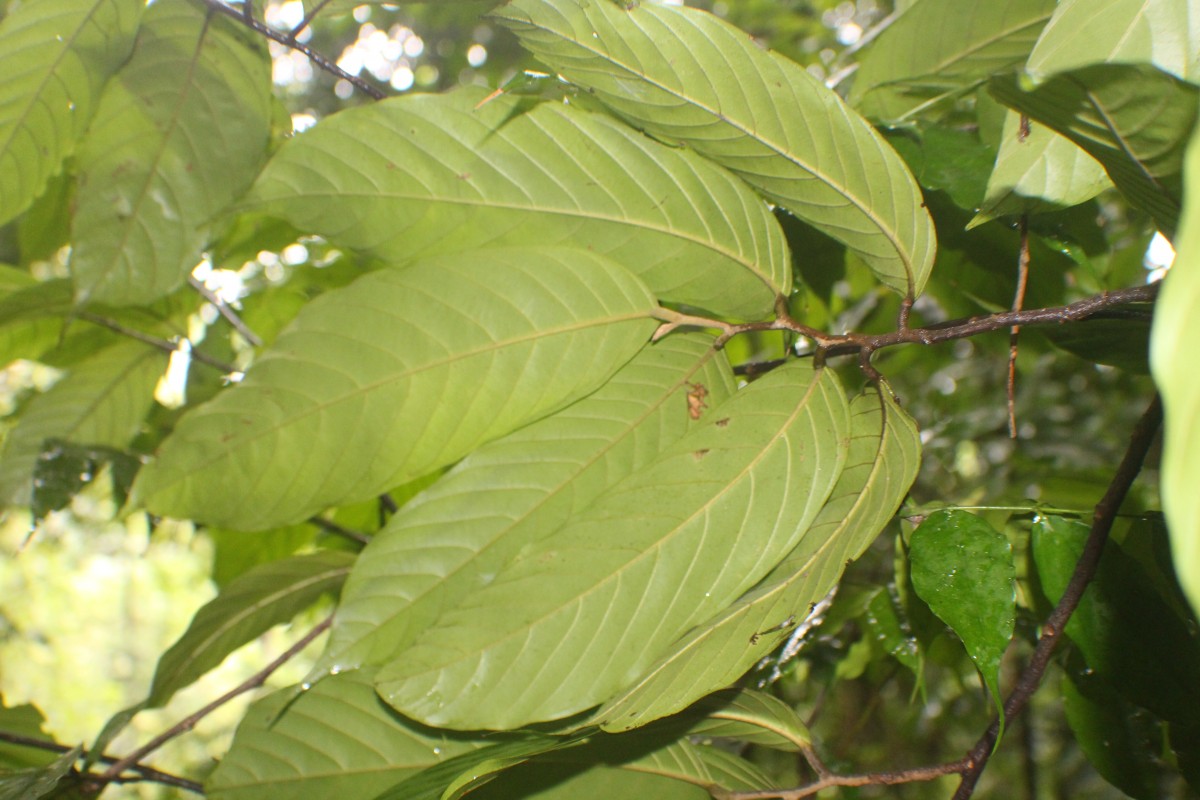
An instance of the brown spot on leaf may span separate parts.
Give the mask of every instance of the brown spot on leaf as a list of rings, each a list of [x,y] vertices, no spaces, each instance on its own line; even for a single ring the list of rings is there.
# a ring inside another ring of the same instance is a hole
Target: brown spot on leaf
[[[689,417],[693,420],[698,420],[707,406],[704,401],[708,394],[707,388],[701,383],[688,383],[689,391],[687,395],[688,413]]]

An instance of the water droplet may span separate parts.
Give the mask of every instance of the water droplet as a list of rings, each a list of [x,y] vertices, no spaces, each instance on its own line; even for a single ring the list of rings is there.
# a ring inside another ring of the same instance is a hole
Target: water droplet
[[[307,681],[300,684],[300,688],[302,692],[308,692],[312,687],[312,683]]]
[[[432,751],[433,755],[440,755],[442,751],[440,747],[434,747]]]
[[[330,676],[337,675],[341,672],[343,668],[337,665],[330,667],[329,672]]]

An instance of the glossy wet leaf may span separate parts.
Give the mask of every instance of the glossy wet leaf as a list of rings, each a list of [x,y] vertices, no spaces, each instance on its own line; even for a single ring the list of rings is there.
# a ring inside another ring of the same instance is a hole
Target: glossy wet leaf
[[[71,155],[96,110],[98,98],[106,82],[128,56],[133,45],[144,4],[141,0],[42,0],[14,5],[0,24],[0,52],[6,69],[0,85],[0,223],[5,223],[26,209],[44,189],[49,178],[61,169],[63,159]]]
[[[134,55],[109,84],[78,154],[78,187],[72,227],[71,267],[78,300],[124,305],[150,302],[178,287],[197,263],[213,217],[249,185],[266,155],[270,128],[270,66],[264,51],[247,45],[227,19],[186,0],[158,0],[146,13]]]
[[[1200,334],[1200,269],[1196,268],[1200,254],[1200,131],[1193,134],[1186,161],[1186,180],[1189,188],[1184,200],[1184,212],[1177,242],[1176,268],[1168,273],[1156,308],[1151,335],[1151,367],[1164,403],[1165,429],[1162,468],[1162,503],[1167,518],[1176,570],[1194,612],[1200,615],[1200,491],[1200,460],[1195,456],[1200,450],[1200,373],[1194,367],[1194,353],[1191,345]]]
[[[717,612],[757,582],[792,549],[826,499],[842,469],[849,424],[845,398],[831,370],[813,371],[809,363],[796,363],[773,371],[710,412],[704,424],[661,452],[657,458],[598,497],[551,538],[530,544],[490,582],[424,632],[410,649],[380,672],[376,687],[399,711],[430,724],[458,728],[511,728],[567,716],[603,702],[664,653],[683,632]]]
[[[397,659],[420,632],[470,593],[486,585],[523,547],[552,535],[603,491],[645,464],[700,422],[691,418],[687,401],[695,386],[704,386],[706,403],[716,406],[734,391],[733,376],[722,354],[713,350],[708,335],[671,336],[642,351],[595,393],[553,415],[476,450],[428,490],[408,504],[374,538],[355,567],[339,605],[327,651],[313,672],[313,680],[332,667],[345,669]]]
[[[657,305],[642,283],[614,262],[584,251],[561,249],[496,249],[428,259],[411,268],[379,270],[311,301],[239,384],[184,417],[134,487],[153,512],[245,530],[265,529],[303,520],[326,507],[363,500],[458,460],[479,445],[548,414],[594,391],[645,344],[656,325],[649,317]]]
[[[746,33],[703,11],[646,3],[631,4],[577,0],[514,0],[492,14],[517,34],[525,46],[570,82],[583,88],[631,124],[668,143],[684,145],[732,170],[775,203],[848,246],[869,264],[879,280],[900,293],[921,293],[932,262],[937,242],[918,187],[900,159],[862,118],[797,64],[760,48]]]
[[[1064,135],[1103,165],[1117,188],[1136,206],[1150,213],[1163,231],[1172,236],[1179,218],[1184,150],[1197,119],[1200,88],[1148,65],[1100,64],[1058,73],[1037,87],[1026,91],[1014,77],[992,80],[989,91],[1001,102]]]
[[[957,634],[979,671],[998,710],[1001,706],[999,687],[1000,661],[1013,635],[1015,620],[1015,569],[1009,540],[981,518],[963,511],[939,511],[929,516],[912,534],[910,541],[910,567],[914,589],[931,610]]]
[[[963,3],[958,0],[923,0],[909,8],[866,48],[847,100],[867,116],[894,125],[912,121],[936,105],[969,89],[995,73],[1011,69],[1024,63],[1054,9],[1055,0],[999,0],[981,3]]]
[[[308,608],[322,596],[339,590],[355,560],[355,554],[339,551],[324,551],[274,561],[254,568],[230,582],[214,599],[198,610],[185,633],[159,658],[148,701],[155,706],[165,705],[174,694],[220,664],[226,656],[278,624],[289,621],[298,613]]]
[[[916,476],[922,449],[915,423],[889,396],[870,391],[852,400],[850,442],[846,465],[825,505],[793,551],[756,586],[730,606],[686,633],[635,681],[608,702],[599,715],[606,730],[626,730],[678,711],[717,688],[728,686],[787,639],[839,579],[846,562],[860,555],[894,514]]]
[[[478,748],[482,743],[419,727],[393,713],[372,690],[369,673],[357,672],[331,677],[298,696],[294,689],[282,689],[253,704],[238,727],[231,747],[205,785],[206,795],[214,800],[260,800],[266,796],[279,800],[309,800],[313,798],[370,798],[420,770]]]
[[[661,145],[607,117],[548,102],[531,108],[518,97],[502,96],[475,108],[488,95],[483,89],[465,89],[448,94],[403,97],[344,111],[283,145],[250,193],[246,205],[286,218],[295,227],[395,264],[428,254],[516,244],[567,244],[610,256],[638,275],[660,299],[707,308],[721,315],[760,318],[770,313],[776,295],[790,291],[790,259],[783,236],[765,204],[745,184],[693,153]]]

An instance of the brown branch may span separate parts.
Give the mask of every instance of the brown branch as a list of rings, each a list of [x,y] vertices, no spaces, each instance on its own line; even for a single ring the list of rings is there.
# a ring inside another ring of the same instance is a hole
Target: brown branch
[[[141,780],[158,783],[184,789],[199,794],[203,794],[202,784],[140,764],[135,763],[126,768],[139,774]],[[0,740],[12,744],[59,753],[70,752],[73,748],[54,742],[7,732],[0,730]],[[110,764],[116,763],[118,759],[107,755],[100,755],[97,760]],[[85,758],[88,753],[82,750],[80,757]]]
[[[223,318],[249,343],[255,347],[261,347],[263,343],[262,339],[255,334],[226,302],[208,288],[204,283],[189,274],[188,282],[205,300],[214,306]]]
[[[939,765],[900,770],[848,775],[829,774],[803,786],[790,789],[735,792],[722,792],[716,795],[721,800],[798,800],[813,796],[827,788],[836,787],[856,787],[874,785],[894,785],[935,780],[941,777],[961,772],[967,766],[967,759]]]
[[[1017,285],[1011,311],[1018,312],[1022,310],[1027,286],[1030,258],[1028,223],[1028,214],[1022,214],[1019,223],[1020,239],[1018,261],[1018,274]],[[1015,385],[1020,325],[1013,325],[1010,329],[1010,348],[1008,365],[1007,390],[1008,422],[1010,438],[1014,440],[1018,437],[1015,414]]]
[[[321,634],[330,627],[333,619],[330,615],[273,661],[239,685],[184,719],[123,758],[117,761],[107,770],[96,778],[99,782],[106,783],[116,781],[122,772],[170,740],[193,729],[199,721],[237,696],[261,686],[271,674],[306,647]]]
[[[361,77],[348,73],[327,57],[298,42],[288,34],[277,31],[252,16],[236,10],[221,0],[198,0],[211,10],[221,13],[248,27],[264,37],[302,53],[319,68],[339,78],[347,81],[375,100],[383,99],[387,94]]]
[[[108,318],[85,311],[80,311],[75,315],[80,319],[106,328],[120,334],[161,350],[167,353],[173,353],[179,349],[177,343],[156,337],[128,327]],[[201,351],[194,348],[189,351],[192,359],[225,373],[237,372],[239,368],[207,355]]]
[[[371,537],[357,531],[352,530],[330,520],[317,516],[313,516],[308,521],[314,525],[329,533],[336,535],[361,544],[366,544],[371,541]]]
[[[1145,457],[1161,425],[1162,415],[1161,399],[1156,396],[1140,419],[1131,437],[1130,443],[1106,492],[1094,510],[1092,528],[1078,563],[1060,600],[1045,622],[1033,655],[1004,705],[1004,718],[1008,722],[1021,713],[1040,684],[1065,627],[1097,569],[1107,540],[1120,506],[1141,469]],[[999,720],[995,720],[968,754],[962,781],[953,798],[959,800],[969,798],[994,748],[999,733]]]

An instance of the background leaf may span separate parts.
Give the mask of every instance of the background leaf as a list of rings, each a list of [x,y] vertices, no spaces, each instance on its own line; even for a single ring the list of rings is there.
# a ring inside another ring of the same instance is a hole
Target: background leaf
[[[939,511],[929,516],[912,534],[910,542],[910,560],[912,580],[915,591],[934,613],[958,635],[979,671],[998,709],[1002,707],[999,685],[1000,661],[1012,637],[1015,623],[1015,570],[1009,540],[979,517],[963,511]]]
[[[1057,131],[1084,149],[1105,167],[1114,184],[1131,202],[1150,213],[1163,232],[1172,237],[1179,215],[1183,153],[1196,122],[1200,88],[1147,65],[1102,64],[1060,73],[1029,92],[1019,88],[1016,78],[994,79],[989,86],[992,93],[1002,103]]]
[[[249,185],[266,154],[270,128],[270,67],[264,51],[249,46],[229,29],[232,23],[188,0],[159,0],[147,11],[134,56],[107,88],[79,153],[79,182],[72,231],[71,267],[78,300],[123,305],[151,302],[178,287],[198,261],[212,217]]]
[[[656,325],[648,317],[657,306],[643,285],[616,263],[584,251],[557,249],[500,249],[428,259],[411,268],[376,271],[312,301],[236,387],[184,417],[134,487],[154,513],[197,519],[235,529],[264,529],[303,520],[326,507],[365,499],[455,461],[479,445],[545,415],[593,391],[643,346]]]
[[[5,54],[6,75],[0,86],[0,225],[25,210],[44,189],[49,178],[60,170],[63,159],[70,155],[95,112],[96,100],[108,78],[130,54],[144,3],[140,0],[41,0],[14,6],[0,24],[0,52]]]
[[[1200,340],[1200,315],[1195,314],[1200,305],[1200,251],[1200,130],[1193,133],[1186,164],[1187,191],[1174,268],[1167,275],[1154,315],[1151,344],[1151,367],[1164,402],[1165,426],[1162,466],[1162,500],[1168,523],[1174,560],[1180,581],[1196,613],[1200,614],[1200,494],[1195,490],[1200,481],[1200,412],[1200,375],[1194,367],[1191,344]]]
[[[420,728],[394,714],[375,694],[367,671],[333,676],[299,695],[287,688],[254,703],[239,726],[229,751],[205,785],[207,796],[216,800],[257,800],[269,796],[278,800],[324,798],[370,798],[417,771],[479,747],[479,743],[441,731]]]
[[[703,11],[641,3],[627,9],[618,3],[550,0],[515,0],[492,13],[519,36],[523,45],[572,83],[585,89],[631,124],[666,142],[682,144],[734,171],[773,202],[843,243],[865,260],[880,280],[896,291],[921,293],[932,263],[937,242],[918,187],[900,159],[865,121],[796,63],[760,49],[745,33]]]
[[[868,46],[855,74],[848,101],[867,117],[893,125],[906,123],[941,101],[965,92],[991,75],[1023,64],[1055,7],[1055,0],[996,0],[992,2],[964,4],[955,0],[921,0],[905,11]]]
[[[32,478],[36,463],[50,439],[84,445],[96,445],[124,449],[135,435],[153,402],[154,387],[165,366],[165,354],[136,342],[124,342],[108,348],[74,367],[48,391],[30,400],[14,429],[10,431],[0,452],[0,498],[3,502],[26,506],[32,502]]]
[[[702,307],[727,316],[761,318],[771,311],[775,296],[790,291],[790,258],[782,233],[764,203],[740,181],[692,153],[663,146],[602,115],[544,102],[528,111],[521,99],[505,95],[485,103],[486,91],[472,88],[441,95],[408,96],[342,112],[283,145],[247,198],[249,206],[286,218],[292,225],[395,264],[429,254],[511,244],[567,244],[610,256],[635,273],[662,299]]]
[[[690,418],[686,397],[695,385],[705,387],[707,401],[715,406],[733,392],[733,376],[722,354],[712,349],[709,335],[670,336],[644,350],[593,394],[551,416],[478,449],[393,517],[362,553],[342,597],[328,647],[312,678],[331,668],[342,670],[397,659],[414,638],[464,595],[483,586],[526,545],[549,537],[600,493],[644,465],[699,422]]]
[[[683,708],[714,689],[730,685],[789,636],[816,603],[836,584],[847,562],[861,554],[896,511],[914,479],[920,462],[920,438],[914,423],[886,392],[870,391],[855,398],[850,405],[851,433],[847,463],[827,501],[795,549],[752,590],[719,614],[688,632],[654,664],[602,709],[598,717],[606,730],[627,730]]]
[[[777,369],[712,411],[712,420],[665,449],[655,461],[608,490],[550,539],[530,545],[489,584],[429,628],[403,656],[380,671],[376,688],[397,709],[426,723],[449,727],[506,729],[567,716],[603,701],[656,659],[681,633],[725,606],[770,570],[795,544],[828,495],[843,467],[848,424],[846,402],[832,372],[801,363]]]
[[[276,625],[290,620],[325,594],[339,590],[355,560],[355,554],[338,551],[324,551],[275,561],[255,568],[230,582],[217,597],[198,610],[184,634],[160,657],[148,701],[152,706],[164,706],[174,694],[220,664],[226,656]]]
[[[26,769],[0,775],[0,800],[36,800],[49,795],[56,790],[62,778],[68,774],[82,753],[82,747],[76,747],[64,753],[45,767]]]

